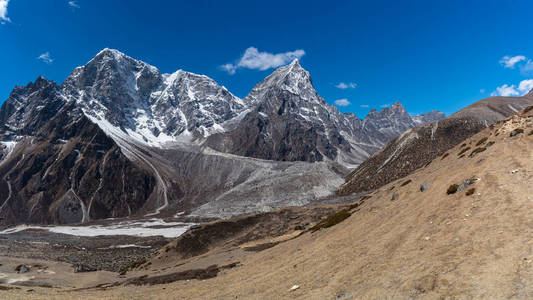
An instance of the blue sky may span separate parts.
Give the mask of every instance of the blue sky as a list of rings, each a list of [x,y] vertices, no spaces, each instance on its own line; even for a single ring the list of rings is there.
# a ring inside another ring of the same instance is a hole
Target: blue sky
[[[364,117],[371,107],[379,108],[399,100],[413,114],[436,109],[449,114],[475,101],[494,94],[519,95],[533,85],[533,54],[531,13],[533,9],[533,1],[285,1],[164,1],[54,0],[44,1],[22,0],[0,0],[0,100],[5,100],[15,85],[24,85],[42,75],[60,84],[75,67],[84,64],[104,47],[117,49],[135,58],[143,60],[168,73],[181,69],[209,76],[240,97],[244,97],[256,83],[272,72],[272,68],[298,56],[303,67],[310,71],[317,91],[331,104],[338,102],[340,110]]]

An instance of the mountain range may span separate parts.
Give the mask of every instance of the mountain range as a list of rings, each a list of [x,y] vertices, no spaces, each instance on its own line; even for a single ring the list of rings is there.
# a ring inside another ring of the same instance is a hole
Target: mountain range
[[[172,74],[161,74],[157,68],[112,49],[104,49],[85,65],[75,69],[60,86],[40,76],[35,82],[16,87],[0,109],[0,132],[2,159],[0,163],[0,215],[3,223],[75,223],[104,218],[143,215],[184,213],[199,216],[220,217],[290,205],[302,205],[331,196],[351,167],[357,166],[386,143],[407,129],[443,118],[443,114],[435,111],[412,118],[399,102],[380,111],[372,110],[365,119],[359,119],[353,114],[342,114],[316,93],[309,73],[302,68],[298,60],[280,68],[254,87],[247,97],[240,99],[208,77],[180,70]]]

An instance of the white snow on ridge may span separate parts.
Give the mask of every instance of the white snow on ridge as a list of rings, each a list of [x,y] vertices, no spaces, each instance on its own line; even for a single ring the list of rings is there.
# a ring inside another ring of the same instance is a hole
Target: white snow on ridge
[[[173,238],[178,237],[187,231],[191,227],[197,224],[192,223],[172,222],[166,222],[161,219],[151,219],[142,221],[124,221],[108,225],[71,226],[36,226],[22,225],[0,231],[0,235],[4,235],[11,234],[31,229],[44,230],[54,233],[88,237],[122,235],[143,237],[154,236],[162,236],[168,238]]]
[[[2,161],[3,161],[7,160],[12,153],[16,146],[17,142],[13,141],[2,141],[0,143],[4,148],[7,152]]]

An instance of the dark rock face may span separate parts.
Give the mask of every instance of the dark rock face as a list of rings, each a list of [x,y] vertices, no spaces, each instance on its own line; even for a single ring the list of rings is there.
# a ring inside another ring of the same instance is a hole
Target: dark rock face
[[[24,88],[17,88],[0,110],[4,126],[0,132],[4,144],[12,145],[11,149],[4,148],[3,159],[0,165],[0,204],[0,215],[2,224],[10,224],[22,222],[33,223],[73,223],[103,218],[127,216],[138,211],[151,196],[155,181],[149,173],[135,165],[122,154],[120,148],[95,124],[91,122],[71,103],[64,100],[59,92],[58,86],[40,78],[35,82]]]

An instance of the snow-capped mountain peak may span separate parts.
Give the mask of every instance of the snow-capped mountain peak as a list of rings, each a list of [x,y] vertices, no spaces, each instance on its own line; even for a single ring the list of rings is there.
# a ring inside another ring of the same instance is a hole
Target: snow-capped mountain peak
[[[130,57],[117,50],[106,48],[100,52],[84,66],[76,68],[62,86],[66,96],[80,104],[85,114],[94,121],[116,133],[127,135],[140,142],[155,146],[161,146],[166,143],[174,141],[182,134],[188,139],[203,137],[224,130],[222,124],[243,112],[246,108],[242,100],[236,97],[207,76],[179,70],[171,74],[161,74],[156,67]]]

